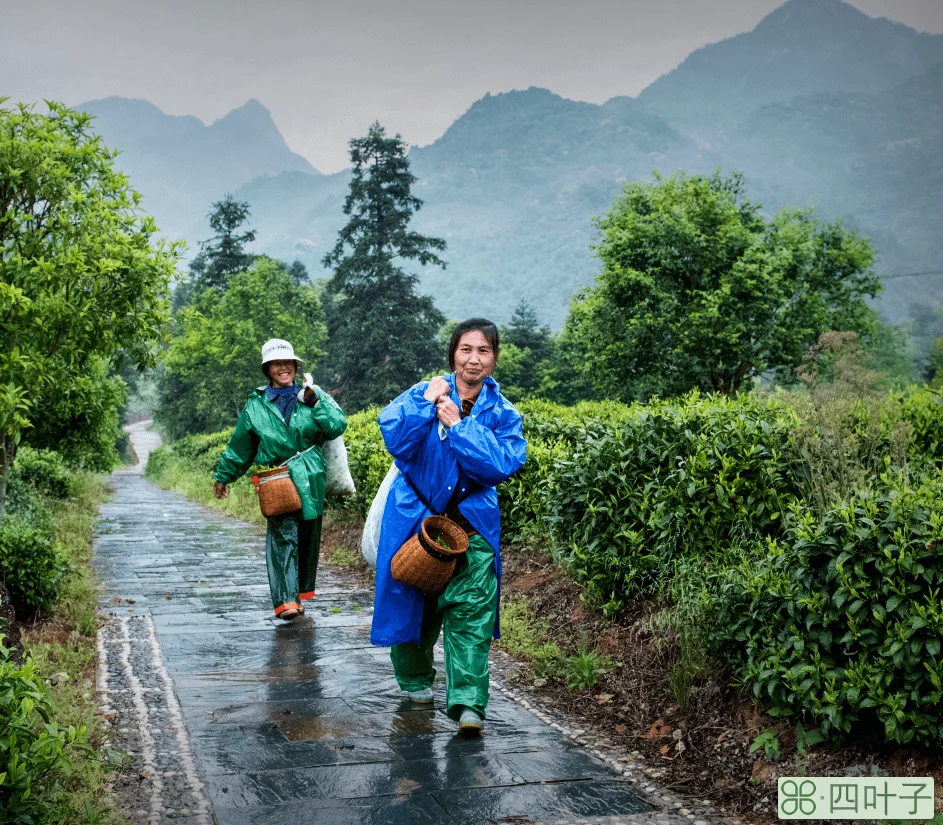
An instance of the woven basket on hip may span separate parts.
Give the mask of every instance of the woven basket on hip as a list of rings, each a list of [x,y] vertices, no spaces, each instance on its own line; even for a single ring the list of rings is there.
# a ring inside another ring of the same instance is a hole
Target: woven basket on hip
[[[287,466],[258,473],[252,477],[252,481],[257,491],[260,505],[263,516],[267,518],[281,516],[301,510],[302,504],[296,488],[290,477]]]
[[[468,536],[460,526],[445,516],[435,515],[424,519],[420,531],[401,546],[391,561],[391,575],[395,580],[414,587],[427,595],[437,595],[443,591],[453,575],[457,558],[468,550]]]

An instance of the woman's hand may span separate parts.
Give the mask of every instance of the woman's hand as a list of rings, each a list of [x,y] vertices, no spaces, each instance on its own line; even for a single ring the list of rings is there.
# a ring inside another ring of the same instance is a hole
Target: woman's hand
[[[443,395],[448,396],[451,394],[451,388],[447,381],[439,375],[430,381],[429,385],[423,395],[424,399],[436,404]]]
[[[447,428],[449,428],[461,420],[461,415],[459,410],[450,397],[444,396],[439,399],[436,405],[437,409],[437,416],[440,422]]]
[[[228,485],[218,481],[214,481],[213,490],[216,499],[222,499],[227,498],[229,494]]]

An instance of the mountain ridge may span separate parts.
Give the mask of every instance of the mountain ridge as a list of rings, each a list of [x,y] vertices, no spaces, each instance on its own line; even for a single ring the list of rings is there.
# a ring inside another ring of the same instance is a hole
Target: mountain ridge
[[[943,60],[943,36],[923,33],[883,18],[872,18],[842,0],[789,0],[761,20],[754,29],[697,49],[674,69],[661,76],[639,93],[638,100],[661,112],[670,111],[676,120],[705,133],[710,131],[706,118],[728,123],[758,106],[825,91],[862,92],[891,87]]]
[[[881,256],[877,270],[900,272],[939,269],[943,240],[936,228],[943,220],[943,35],[925,35],[888,20],[871,18],[839,0],[788,0],[753,29],[693,53],[638,97],[615,96],[601,104],[573,100],[537,86],[484,96],[475,102],[433,143],[409,149],[416,194],[426,203],[414,220],[417,230],[446,238],[449,269],[418,272],[423,286],[449,316],[473,311],[505,322],[521,297],[529,298],[553,327],[562,324],[571,292],[591,282],[599,267],[590,248],[596,233],[591,216],[603,214],[627,181],[651,179],[652,172],[744,172],[750,198],[771,211],[784,206],[818,206],[821,219],[840,218],[874,238]],[[151,104],[138,101],[142,122],[125,137],[135,151],[118,159],[151,166],[146,177],[131,176],[167,235],[168,226],[194,243],[210,235],[205,211],[228,190],[251,205],[250,225],[259,231],[254,250],[304,262],[314,278],[325,274],[320,261],[336,240],[351,170],[325,176],[286,155],[287,147],[211,179],[168,139],[151,140],[152,122],[178,134],[238,136],[250,154],[278,145],[281,137],[262,103],[252,99],[208,126],[195,118],[165,116]],[[943,278],[915,285],[893,281],[881,306],[890,319],[904,316],[912,302],[943,298]],[[862,88],[858,68],[867,59],[876,80]],[[694,104],[664,105],[672,94],[698,97]],[[808,63],[809,43],[824,53]],[[754,75],[745,70],[762,54]],[[829,61],[844,67],[829,75]],[[809,72],[825,73],[810,83]]]

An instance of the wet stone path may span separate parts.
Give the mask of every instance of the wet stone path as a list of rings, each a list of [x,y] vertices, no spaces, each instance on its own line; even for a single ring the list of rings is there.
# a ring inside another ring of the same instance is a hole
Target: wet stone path
[[[484,735],[478,741],[461,738],[444,712],[444,688],[437,682],[433,710],[406,702],[393,678],[387,650],[369,645],[372,597],[327,568],[320,572],[317,598],[302,618],[287,624],[271,617],[261,530],[202,508],[129,472],[113,476],[114,500],[103,507],[96,542],[96,565],[104,583],[101,605],[107,620],[99,636],[99,692],[115,733],[115,746],[132,753],[133,769],[116,782],[114,792],[133,825],[175,822],[185,825],[318,825],[488,823],[688,823],[684,818],[651,810],[635,793],[636,786],[506,696],[496,684]]]

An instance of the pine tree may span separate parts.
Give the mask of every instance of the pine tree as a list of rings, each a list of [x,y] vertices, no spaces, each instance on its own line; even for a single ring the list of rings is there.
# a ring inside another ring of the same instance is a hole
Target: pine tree
[[[339,234],[335,247],[322,261],[333,273],[326,286],[331,297],[329,325],[330,366],[337,394],[347,409],[361,408],[373,403],[384,404],[444,361],[436,336],[445,319],[429,297],[416,294],[418,277],[400,267],[400,261],[416,261],[421,266],[446,266],[437,253],[446,250],[445,240],[421,235],[409,228],[410,219],[421,207],[422,201],[410,193],[416,179],[410,172],[406,146],[399,135],[389,139],[380,123],[373,123],[366,137],[350,140],[353,175],[343,211],[350,218]]]
[[[532,359],[536,362],[540,362],[549,357],[552,344],[552,332],[548,326],[540,326],[537,314],[532,305],[525,299],[521,299],[516,308],[508,325],[502,332],[502,343],[506,342],[514,345],[522,350],[530,350]]]
[[[193,274],[197,276],[196,284],[198,289],[209,287],[223,289],[231,275],[248,269],[255,257],[245,251],[245,245],[254,241],[257,233],[252,228],[241,232],[236,231],[248,221],[250,210],[248,202],[237,201],[228,192],[222,201],[213,203],[208,216],[211,227],[215,233],[214,237],[201,243],[201,251],[194,261]]]

